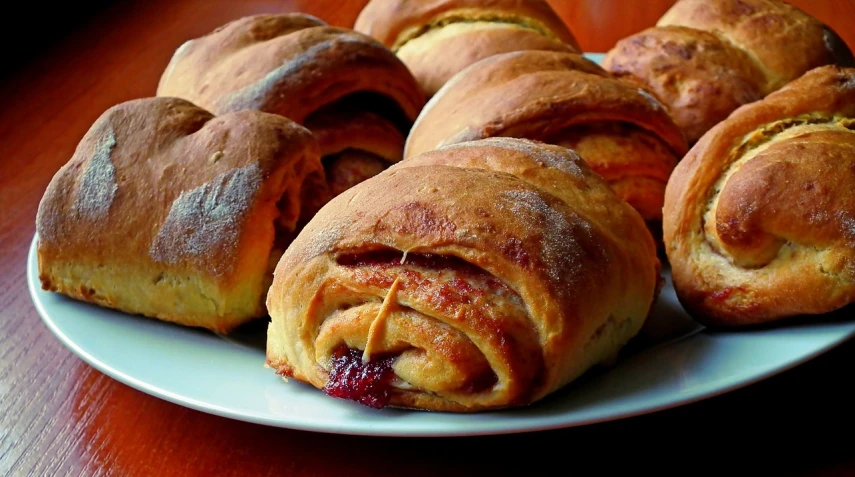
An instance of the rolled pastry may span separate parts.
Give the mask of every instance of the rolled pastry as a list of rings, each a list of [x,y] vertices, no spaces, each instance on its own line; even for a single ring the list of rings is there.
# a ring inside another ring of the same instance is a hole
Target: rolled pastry
[[[354,29],[372,36],[396,53],[415,75],[425,92],[430,97],[455,74],[472,63],[495,54],[525,50],[548,50],[580,53],[581,50],[573,34],[545,0],[431,0],[415,2],[408,0],[371,0],[360,13],[354,25]]]
[[[660,220],[665,185],[672,170],[687,149],[683,136],[662,104],[645,91],[615,79],[598,65],[578,54],[541,51],[524,51],[495,55],[472,65],[459,73],[432,98],[423,110],[407,139],[404,157],[409,158],[444,145],[497,136],[527,138],[568,147],[578,152],[595,171],[605,178],[619,196],[638,210],[646,220],[653,222]]]
[[[37,216],[39,278],[44,289],[110,308],[225,333],[244,322],[266,314],[264,298],[272,279],[273,269],[299,219],[301,190],[308,179],[324,176],[317,144],[309,131],[284,117],[255,111],[241,111],[216,117],[188,102],[173,98],[149,98],[125,102],[106,111],[86,133],[69,162],[56,173],[42,198]]]
[[[235,20],[202,37],[188,41],[176,51],[160,80],[156,95],[184,98],[217,114],[252,109],[281,115],[309,128],[318,138],[329,178],[348,175],[348,180],[329,184],[315,184],[307,201],[316,205],[307,209],[308,217],[346,183],[352,183],[387,167],[402,158],[404,138],[425,102],[425,97],[414,77],[394,53],[370,37],[353,31],[329,26],[319,19],[301,13],[253,15]]]
[[[811,71],[766,98],[740,108],[704,136],[677,167],[667,186],[664,209],[664,239],[678,297],[699,321],[715,326],[735,326],[774,322],[791,316],[826,313],[855,301],[855,117],[855,69],[826,66]]]
[[[658,285],[659,264],[653,239],[640,215],[623,201],[571,150],[521,139],[493,138],[448,146],[402,162],[339,195],[320,210],[281,258],[267,301],[272,321],[268,329],[267,364],[282,376],[306,382],[334,397],[354,400],[368,406],[469,412],[529,405],[564,386],[595,365],[612,363],[622,346],[638,333],[652,306]]]
[[[777,0],[678,0],[663,16],[655,26],[621,40],[606,55],[602,66],[620,77],[633,80],[656,95],[667,107],[689,142],[693,144],[707,131],[741,105],[758,100],[815,67],[832,64],[853,66],[852,53],[836,33],[818,20],[787,3]]]

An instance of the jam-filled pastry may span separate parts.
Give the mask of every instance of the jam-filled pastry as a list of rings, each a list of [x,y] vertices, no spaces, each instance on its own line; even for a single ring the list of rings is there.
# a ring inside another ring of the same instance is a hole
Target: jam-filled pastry
[[[530,405],[566,385],[596,365],[613,363],[622,347],[639,332],[650,311],[659,287],[659,264],[654,240],[641,216],[624,202],[572,150],[521,139],[492,138],[444,147],[400,163],[340,194],[318,212],[286,251],[278,265],[267,301],[271,317],[267,345],[267,365],[284,377],[307,382],[329,395],[377,408],[392,407],[459,412],[470,412]]]
[[[352,184],[402,159],[404,138],[425,102],[425,96],[413,75],[393,52],[369,36],[350,30],[333,27],[314,17],[301,13],[261,14],[237,19],[204,36],[186,42],[174,54],[159,83],[156,95],[184,98],[216,114],[251,109],[282,115],[310,129],[317,136],[329,177],[341,177],[343,169],[359,169],[357,174],[348,174],[348,180],[325,184],[314,184],[308,201],[320,206],[345,184]],[[306,219],[310,218],[313,208],[308,206]]]
[[[825,66],[813,70],[760,101],[743,106],[704,135],[677,168],[667,186],[664,209],[664,240],[677,295],[685,307],[702,323],[724,327],[777,322],[787,317],[818,314],[833,311],[855,301],[855,69]]]
[[[42,198],[37,216],[39,278],[44,289],[61,293],[76,299],[127,312],[224,333],[245,322],[266,315],[264,298],[272,280],[272,270],[297,226],[300,214],[302,190],[307,181],[324,179],[318,146],[310,131],[281,116],[254,111],[244,111],[216,116],[188,102],[177,98],[147,98],[123,103],[107,110],[85,134],[71,159],[55,175]]]
[[[578,54],[543,51],[524,51],[500,54],[479,61],[459,73],[432,98],[421,113],[407,139],[405,159],[444,145],[498,136],[526,138],[572,148],[610,184],[617,194],[637,209],[646,220],[656,223],[660,220],[665,185],[675,165],[687,149],[684,137],[662,104],[645,91],[616,79],[596,64]]]
[[[394,51],[415,75],[427,95],[431,96],[455,74],[474,62],[495,54],[525,50],[548,50],[580,53],[581,50],[575,38],[566,25],[545,0],[370,0],[361,12],[354,23],[354,29],[372,36]]]
[[[678,0],[654,26],[621,40],[606,55],[602,66],[618,76],[632,80],[653,93],[666,105],[691,145],[708,130],[740,106],[760,99],[813,68],[830,64],[854,66],[851,51],[833,30],[815,18],[787,3],[779,0]]]

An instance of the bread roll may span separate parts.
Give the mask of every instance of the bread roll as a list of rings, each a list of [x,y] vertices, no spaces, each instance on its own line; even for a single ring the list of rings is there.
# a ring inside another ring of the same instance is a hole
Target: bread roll
[[[707,131],[741,105],[761,99],[765,94],[766,76],[749,54],[712,33],[685,27],[667,26],[650,28],[620,41],[604,58],[602,66],[617,76],[634,81],[636,85],[651,92],[666,105],[672,117],[691,145]]]
[[[813,70],[764,99],[737,109],[730,117],[710,130],[692,149],[676,169],[667,187],[664,210],[664,239],[676,291],[683,305],[702,323],[717,326],[737,326],[775,322],[788,317],[829,312],[855,301],[855,92],[855,69],[824,66]]]
[[[148,98],[123,103],[107,110],[84,136],[71,159],[55,175],[42,198],[37,216],[39,278],[44,289],[110,308],[225,333],[244,322],[266,314],[264,298],[272,279],[273,269],[299,219],[301,188],[312,176],[324,178],[318,147],[310,131],[280,116],[254,111],[231,112],[218,117],[183,100],[172,98]]]
[[[814,68],[831,64],[854,66],[851,51],[833,30],[812,16],[781,0],[679,0],[657,21],[657,26],[677,25],[715,33],[731,44],[747,52],[766,76],[765,94],[776,90]]]
[[[621,198],[627,201],[649,221],[661,220],[661,208],[665,185],[672,170],[687,149],[683,136],[663,106],[647,92],[617,80],[596,64],[577,54],[542,51],[524,51],[495,55],[472,65],[459,73],[434,96],[422,111],[406,142],[405,157],[409,158],[444,145],[496,136],[526,138],[569,147],[579,153],[594,171],[604,177]]]
[[[267,301],[271,317],[267,345],[267,364],[284,377],[306,382],[335,397],[350,399],[375,408],[394,407],[459,412],[468,412],[526,406],[567,384],[595,365],[612,363],[623,345],[637,334],[650,311],[658,285],[659,263],[652,237],[638,213],[626,204],[571,150],[520,139],[494,138],[444,147],[400,163],[334,198],[314,217],[281,258]]]
[[[308,128],[317,134],[329,178],[342,175],[340,169],[359,168],[362,174],[380,170],[401,159],[404,138],[425,102],[424,94],[408,69],[390,50],[368,36],[349,30],[331,27],[318,19],[302,13],[264,14],[245,17],[224,25],[208,35],[187,42],[176,51],[161,78],[157,95],[184,98],[217,114],[252,109],[282,115]],[[326,187],[328,191],[318,190],[313,197],[320,206],[340,189],[341,184],[317,184],[314,189]],[[348,183],[355,183],[362,176],[350,174]],[[361,167],[366,161],[372,162],[372,168]]]
[[[548,50],[580,53],[581,49],[573,35],[545,0],[431,0],[415,2],[408,0],[371,0],[360,13],[354,25],[354,29],[372,36],[394,51],[413,72],[427,95],[431,96],[456,73],[478,60],[500,53],[525,50]]]
[[[790,5],[778,0],[678,0],[653,27],[621,40],[606,55],[602,66],[618,76],[629,79],[655,94],[667,107],[690,144],[694,144],[703,134],[741,105],[758,100],[815,67],[831,64],[854,66],[851,52],[837,34],[818,20]]]

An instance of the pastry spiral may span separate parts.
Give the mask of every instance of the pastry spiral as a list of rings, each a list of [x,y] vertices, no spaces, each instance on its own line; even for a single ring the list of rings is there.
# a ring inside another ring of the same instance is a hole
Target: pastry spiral
[[[415,2],[406,0],[370,0],[360,13],[354,24],[354,29],[372,36],[395,52],[413,73],[429,97],[436,93],[452,76],[472,63],[495,54],[525,50],[548,50],[580,53],[581,50],[574,36],[545,0],[432,0]]]
[[[678,0],[656,25],[619,41],[606,55],[602,66],[619,77],[628,79],[656,95],[667,107],[690,144],[694,144],[703,134],[741,105],[758,100],[815,67],[831,64],[852,65],[852,54],[836,33],[813,17],[790,5],[778,0]]]
[[[855,69],[826,66],[812,70],[766,98],[740,108],[704,136],[677,167],[667,187],[664,210],[664,239],[678,297],[692,314],[707,325],[734,326],[771,322],[792,316],[825,313],[855,301]]]
[[[523,51],[495,55],[472,65],[459,73],[432,98],[420,114],[406,142],[405,159],[445,145],[497,136],[526,138],[564,146],[574,150],[647,220],[653,222],[660,220],[665,185],[675,165],[688,148],[683,136],[663,106],[647,92],[615,79],[598,65],[578,54],[543,51]]]
[[[408,69],[391,51],[370,37],[353,31],[329,26],[321,20],[302,13],[253,15],[235,20],[202,37],[188,41],[176,51],[160,80],[156,95],[184,98],[216,114],[251,109],[282,115],[308,128],[315,133],[321,149],[327,176],[334,179],[330,182],[320,182],[312,187],[312,196],[306,198],[305,221],[317,209],[343,188],[373,175],[401,159],[404,139],[425,101],[424,93]]]
[[[299,219],[302,190],[307,182],[323,176],[318,147],[310,131],[280,116],[250,110],[216,116],[183,100],[172,98],[147,98],[123,103],[107,110],[83,137],[70,161],[57,172],[41,200],[37,216],[39,278],[43,288],[106,307],[224,333],[249,320],[266,314],[264,298],[272,280],[272,271]]]
[[[570,150],[521,139],[493,138],[445,147],[402,162],[334,198],[310,222],[279,261],[267,302],[271,317],[267,345],[267,364],[283,376],[306,382],[330,394],[377,408],[388,406],[460,412],[470,412],[527,405],[564,386],[596,364],[611,362],[625,343],[638,333],[652,306],[658,285],[659,263],[654,242],[645,222]]]

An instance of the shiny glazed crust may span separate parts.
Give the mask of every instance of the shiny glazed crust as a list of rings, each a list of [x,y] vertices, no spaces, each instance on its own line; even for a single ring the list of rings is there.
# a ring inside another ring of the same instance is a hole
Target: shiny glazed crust
[[[57,172],[42,198],[37,217],[39,273],[43,288],[96,304],[190,326],[225,332],[244,322],[265,315],[264,297],[272,277],[270,261],[279,258],[273,249],[276,229],[294,230],[300,206],[300,191],[305,178],[322,172],[318,148],[309,130],[279,116],[249,110],[217,117],[185,101],[173,98],[149,98],[122,103],[106,111],[87,132],[70,161]]]
[[[736,326],[771,322],[792,316],[825,313],[855,301],[855,113],[855,70],[825,65],[810,72],[762,100],[740,108],[701,139],[676,168],[667,186],[664,211],[664,239],[677,293],[684,306],[704,323],[721,326]]]
[[[638,187],[657,189],[654,193],[628,193],[621,198],[634,197],[642,201],[631,204],[645,213],[645,219],[656,220],[661,217],[661,205],[665,182],[677,161],[688,150],[683,136],[662,104],[647,92],[618,80],[594,63],[577,54],[542,51],[524,51],[498,55],[482,60],[459,73],[431,99],[421,113],[407,139],[404,157],[409,158],[444,145],[498,136],[527,138],[557,144],[580,139],[576,133],[580,128],[595,127],[585,137],[583,157],[595,171],[603,173],[609,182],[639,177]],[[627,134],[613,129],[614,125],[627,125],[645,140],[626,140]],[[643,167],[625,159],[644,157]]]
[[[404,162],[346,191],[326,205],[295,240],[278,265],[267,301],[272,320],[268,330],[267,364],[280,374],[323,388],[329,379],[331,355],[341,343],[369,357],[394,355],[395,382],[389,405],[416,409],[467,412],[522,406],[536,401],[572,381],[594,365],[611,362],[624,344],[639,331],[651,308],[657,286],[659,265],[653,239],[638,213],[622,201],[571,150],[520,139],[496,138],[445,147]]]
[[[495,54],[526,50],[545,50],[571,52],[581,52],[579,45],[564,23],[544,0],[440,0],[417,2],[402,0],[372,0],[360,13],[354,25],[355,30],[371,35],[393,50],[415,75],[427,95],[431,96],[455,74],[471,64]]]
[[[157,92],[158,96],[172,96],[186,99],[217,114],[244,109],[255,109],[282,115],[302,124],[311,113],[350,94],[358,92],[374,92],[392,99],[410,121],[414,120],[425,101],[424,94],[408,69],[390,50],[368,36],[349,30],[331,27],[311,16],[299,13],[286,14],[264,14],[241,18],[223,26],[203,37],[188,41],[176,51],[161,78]]]

